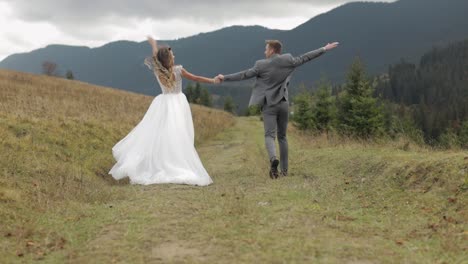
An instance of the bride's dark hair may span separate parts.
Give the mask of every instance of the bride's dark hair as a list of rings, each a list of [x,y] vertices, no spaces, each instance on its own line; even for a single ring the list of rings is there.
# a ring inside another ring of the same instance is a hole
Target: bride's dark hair
[[[175,80],[173,72],[174,61],[173,57],[171,53],[171,47],[163,47],[158,50],[157,55],[152,57],[156,65],[155,69],[160,80],[163,85],[170,89],[174,88],[175,84]]]

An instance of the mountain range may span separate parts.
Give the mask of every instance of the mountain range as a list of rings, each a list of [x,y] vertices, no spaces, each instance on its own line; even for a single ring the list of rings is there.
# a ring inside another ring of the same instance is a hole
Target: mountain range
[[[340,47],[297,69],[291,85],[296,87],[302,83],[309,87],[318,80],[322,74],[335,83],[344,82],[349,65],[357,55],[364,61],[368,73],[372,75],[386,72],[391,64],[399,62],[401,58],[415,62],[428,50],[433,47],[468,38],[468,20],[466,16],[468,1],[464,0],[400,0],[392,3],[372,2],[356,2],[348,3],[315,17],[291,30],[274,30],[258,26],[234,26],[175,40],[159,40],[160,44],[170,45],[174,51],[177,64],[181,64],[189,71],[197,75],[214,76],[219,73],[232,73],[251,67],[257,59],[262,59],[266,39],[277,39],[283,42],[284,46],[283,52],[298,55],[323,46],[329,42],[340,41]],[[36,73],[42,73],[41,65],[45,61],[56,62],[62,74],[68,70],[72,70],[76,79],[87,82],[150,95],[159,95],[160,90],[152,73],[143,63],[144,58],[152,53],[147,42],[117,41],[95,48],[79,46],[52,45],[25,53],[11,55],[0,62],[0,68]],[[249,93],[249,89],[239,89],[239,93]],[[250,87],[250,83],[234,85]],[[228,93],[234,93],[238,90],[230,88]],[[216,94],[218,89],[209,89]]]

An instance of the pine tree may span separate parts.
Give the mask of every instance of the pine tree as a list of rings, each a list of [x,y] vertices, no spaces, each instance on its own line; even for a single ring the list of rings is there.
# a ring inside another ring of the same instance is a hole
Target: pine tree
[[[313,113],[316,126],[318,130],[323,131],[328,131],[331,127],[335,114],[334,109],[333,99],[331,95],[332,89],[331,83],[323,79],[319,85],[319,88],[315,94],[316,100],[315,108],[313,109]]]
[[[194,89],[193,96],[193,102],[197,104],[201,104],[201,96],[202,94],[201,87],[200,83],[197,82]]]
[[[350,69],[345,87],[344,93],[340,101],[340,107],[338,115],[340,130],[344,134],[356,136],[365,138],[381,134],[383,131],[383,119],[382,110],[377,104],[377,99],[372,97],[374,91],[374,87],[370,83],[365,74],[364,66],[360,60],[356,59],[353,63]]]
[[[235,105],[232,97],[230,96],[229,96],[225,98],[224,106],[224,110],[231,113],[234,113],[235,109]]]
[[[206,88],[202,88],[201,90],[200,103],[201,104],[208,107],[212,107],[213,105],[212,98],[207,89]]]
[[[66,78],[70,80],[74,80],[74,75],[72,71],[70,70],[69,69],[66,73]]]
[[[312,107],[312,99],[311,95],[307,92],[302,92],[294,97],[294,112],[293,119],[299,129],[305,130],[310,129],[317,129],[316,124],[314,119],[314,115]]]
[[[193,88],[192,84],[188,84],[186,88],[184,93],[185,93],[186,96],[189,103],[194,103],[194,86]]]

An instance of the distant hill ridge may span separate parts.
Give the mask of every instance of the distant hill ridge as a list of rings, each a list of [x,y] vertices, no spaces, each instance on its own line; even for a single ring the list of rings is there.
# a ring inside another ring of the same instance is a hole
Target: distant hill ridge
[[[291,30],[273,30],[259,26],[234,26],[177,40],[159,41],[172,46],[176,56],[176,62],[195,74],[213,76],[219,73],[230,73],[239,71],[249,67],[257,60],[263,58],[264,39],[280,39],[284,44],[284,51],[296,55],[320,47],[330,41],[340,41],[341,47],[315,61],[308,63],[296,71],[293,80],[294,87],[301,83],[309,85],[318,80],[321,74],[326,74],[334,83],[343,81],[349,65],[355,56],[362,57],[370,74],[379,74],[387,71],[389,65],[398,62],[402,58],[412,61],[417,61],[423,53],[435,46],[463,39],[468,35],[468,21],[465,17],[468,6],[468,1],[462,0],[402,0],[392,3],[360,2],[348,3],[311,19],[305,23]],[[150,48],[147,42],[117,41],[96,48],[56,45],[52,45],[26,53],[11,55],[0,62],[0,68],[36,73],[41,73],[41,63],[46,60],[52,60],[58,64],[62,74],[69,69],[73,71],[75,78],[92,83],[150,95],[155,95],[161,93],[153,75],[143,64],[143,59],[150,54]],[[247,89],[239,89],[239,93],[248,93]]]

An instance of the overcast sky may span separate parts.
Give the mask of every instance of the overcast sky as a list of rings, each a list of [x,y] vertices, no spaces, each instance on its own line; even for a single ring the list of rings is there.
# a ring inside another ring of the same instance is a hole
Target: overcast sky
[[[233,25],[261,25],[269,28],[280,29],[291,29],[305,22],[315,16],[353,0],[293,0],[285,1],[271,0],[267,1],[259,0],[203,0],[199,1],[181,0],[51,0],[0,0],[0,23],[2,27],[0,31],[0,60],[13,53],[26,52],[52,44],[61,44],[97,47],[116,40],[126,40],[141,41],[145,39],[146,35],[151,35],[157,39],[174,39],[214,30]],[[393,2],[396,0],[379,0],[379,2]]]

